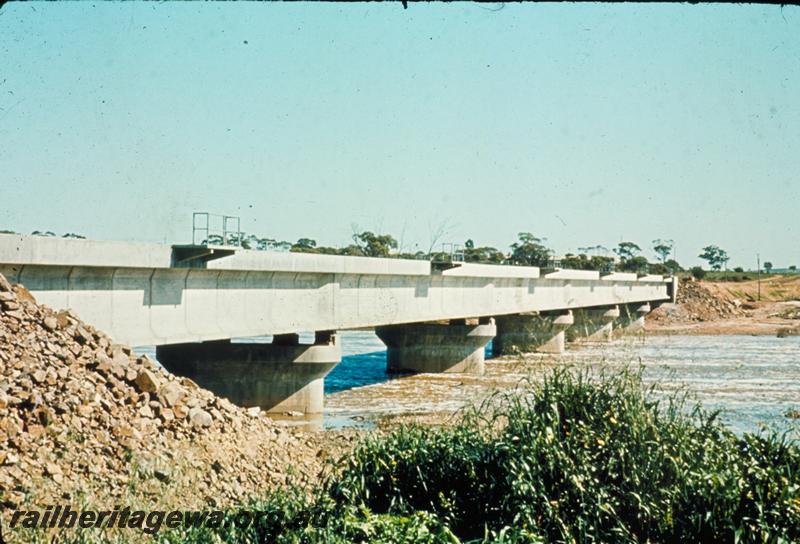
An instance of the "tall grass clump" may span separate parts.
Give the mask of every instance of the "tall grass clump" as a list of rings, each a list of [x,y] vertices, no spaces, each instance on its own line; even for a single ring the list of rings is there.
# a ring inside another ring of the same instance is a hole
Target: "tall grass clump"
[[[747,435],[739,439],[716,420],[716,414],[688,408],[678,395],[659,402],[643,391],[639,374],[627,371],[609,376],[592,377],[587,373],[561,369],[547,376],[541,384],[532,384],[524,394],[506,396],[500,408],[482,423],[475,413],[454,428],[437,430],[410,427],[369,441],[353,453],[341,475],[329,484],[329,493],[340,502],[362,504],[371,510],[406,515],[419,510],[433,513],[464,540],[479,539],[508,527],[548,542],[788,542],[800,540],[800,451],[784,437]]]
[[[735,436],[715,416],[685,402],[681,395],[657,395],[643,389],[640,373],[627,371],[610,375],[593,375],[585,371],[558,369],[512,394],[499,395],[494,402],[465,414],[458,424],[442,428],[405,426],[385,435],[371,435],[336,465],[327,481],[310,495],[297,491],[276,493],[249,508],[260,512],[257,523],[246,528],[206,529],[159,535],[164,542],[268,542],[273,543],[422,542],[709,543],[800,543],[800,448],[784,435],[771,434]]]

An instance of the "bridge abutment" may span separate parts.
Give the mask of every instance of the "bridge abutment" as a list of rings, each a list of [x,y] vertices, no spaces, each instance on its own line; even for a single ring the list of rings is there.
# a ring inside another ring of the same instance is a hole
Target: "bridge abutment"
[[[228,340],[166,345],[156,347],[156,357],[162,365],[175,374],[188,377],[203,387],[241,406],[260,406],[264,411],[278,413],[296,411],[308,414],[318,414],[323,412],[324,378],[341,360],[341,347],[335,334],[328,332],[317,332],[314,344],[300,344],[296,334],[275,335],[272,343],[232,343]]]
[[[514,353],[539,352],[561,354],[565,348],[565,332],[574,322],[574,317],[571,311],[564,312],[551,312],[535,314],[527,314],[505,315],[496,317],[497,335],[493,342],[493,355],[506,355]]]
[[[454,320],[449,324],[421,323],[378,327],[374,330],[387,347],[387,367],[390,372],[457,373],[484,374],[484,348],[496,336],[497,328],[493,319],[487,318],[476,324],[467,324],[466,320]]]
[[[582,309],[574,311],[574,325],[566,331],[567,340],[577,342],[607,342],[612,340],[615,320],[620,317],[620,309],[616,306],[611,307],[593,308]]]

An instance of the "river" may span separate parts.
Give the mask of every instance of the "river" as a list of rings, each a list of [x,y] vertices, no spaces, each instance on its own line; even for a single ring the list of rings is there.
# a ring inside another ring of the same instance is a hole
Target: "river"
[[[643,379],[647,384],[656,382],[665,391],[684,388],[707,409],[720,411],[720,419],[736,432],[755,431],[765,427],[787,431],[800,438],[800,420],[785,417],[791,410],[800,410],[800,337],[780,338],[761,336],[649,336],[643,339],[621,339],[608,344],[573,346],[561,357],[533,355],[525,358],[487,358],[486,376],[442,375],[392,376],[386,373],[386,351],[381,341],[371,331],[342,331],[340,335],[343,351],[343,361],[325,378],[326,412],[322,423],[325,427],[356,426],[372,426],[376,417],[435,412],[452,412],[467,404],[479,401],[495,389],[513,386],[521,380],[543,374],[549,368],[564,365],[583,367],[643,365]],[[153,347],[143,347],[136,350],[154,357]],[[301,342],[311,342],[311,335],[301,335]],[[240,339],[244,342],[269,340],[265,339]],[[491,343],[487,348],[487,356],[491,356]]]

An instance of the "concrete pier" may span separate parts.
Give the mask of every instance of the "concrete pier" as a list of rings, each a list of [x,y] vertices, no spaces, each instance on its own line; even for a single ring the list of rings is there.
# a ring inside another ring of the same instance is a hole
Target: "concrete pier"
[[[335,334],[326,331],[316,333],[315,344],[300,344],[297,334],[274,335],[272,344],[232,343],[227,340],[157,346],[156,357],[170,372],[187,377],[204,387],[240,406],[259,406],[266,411],[280,413],[294,411],[310,414],[323,413],[324,378],[341,359],[341,348]]]
[[[565,350],[565,331],[574,324],[574,317],[571,311],[564,312],[549,312],[530,314],[505,315],[496,317],[497,335],[493,341],[493,355],[506,355],[515,353],[538,352],[559,354]]]
[[[567,330],[566,333],[567,340],[573,342],[607,342],[612,340],[615,320],[620,317],[620,309],[616,306],[610,307],[581,309],[574,311],[575,324]]]
[[[647,314],[651,312],[651,308],[649,303],[641,304],[619,305],[620,317],[615,320],[614,329],[615,335],[639,334],[643,334],[645,329],[645,318]]]
[[[484,319],[477,324],[467,324],[466,320],[454,320],[449,324],[422,323],[379,327],[375,329],[376,335],[387,345],[387,367],[390,372],[457,373],[484,374],[484,348],[496,336],[497,328],[493,319]]]

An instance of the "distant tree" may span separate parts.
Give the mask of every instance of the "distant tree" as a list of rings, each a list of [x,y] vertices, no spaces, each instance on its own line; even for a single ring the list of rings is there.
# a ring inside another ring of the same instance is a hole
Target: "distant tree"
[[[727,252],[714,245],[710,245],[703,248],[703,252],[698,257],[707,261],[712,270],[718,271],[728,262],[729,258]]]
[[[291,243],[270,238],[262,237],[255,235],[242,233],[242,240],[241,245],[244,249],[248,249],[262,251],[289,251],[293,247]]]
[[[641,256],[633,256],[622,261],[619,266],[619,270],[627,272],[640,272],[642,273],[647,272],[649,263],[645,257]]]
[[[62,235],[62,238],[84,239],[86,239],[86,237],[82,235],[75,233],[70,233],[72,232]]]
[[[241,245],[243,249],[251,250],[258,249],[258,243],[259,239],[256,235],[243,233],[242,238]]]
[[[42,231],[36,230],[31,233],[31,234],[35,236],[38,236],[53,237],[57,235],[54,232],[50,231]]]
[[[743,273],[744,271],[745,270],[741,267],[735,267],[733,271],[737,273]]]
[[[599,271],[604,272],[609,272],[613,270],[614,262],[613,258],[611,257],[595,255],[590,258],[590,269]]]
[[[773,265],[770,261],[766,261],[763,266],[767,273],[770,273],[773,267]]]
[[[317,242],[315,240],[308,238],[301,238],[294,244],[300,247],[308,248],[312,248],[317,246]]]
[[[291,246],[290,251],[295,252],[313,252],[317,245],[316,241],[312,239],[308,238],[299,238],[296,243]]]
[[[391,251],[398,248],[398,243],[395,238],[387,234],[375,234],[369,231],[364,232],[353,235],[353,240],[360,249],[363,255],[373,257],[388,257]]]
[[[286,241],[279,241],[275,239],[269,238],[257,238],[256,244],[255,248],[262,251],[278,251],[283,252],[290,251],[292,244]]]
[[[794,272],[797,270],[797,266],[795,265],[791,265],[787,268],[791,271]]]
[[[501,252],[495,248],[491,247],[475,247],[473,242],[473,247],[469,247],[465,243],[464,256],[466,262],[488,263],[499,264],[505,260],[506,256]],[[468,242],[472,242],[470,239]]]
[[[475,245],[473,240],[471,239],[469,239],[464,243],[465,249],[473,249]]]
[[[593,253],[596,257],[601,255],[606,256],[611,252],[607,247],[598,244],[594,246],[581,247],[577,248],[580,253],[584,253],[588,255]]]
[[[518,234],[519,240],[510,246],[512,250],[511,257],[511,261],[515,264],[541,267],[546,266],[550,258],[552,251],[543,244],[544,239],[535,237],[534,235],[528,232],[522,232]]]
[[[362,248],[358,245],[351,244],[339,250],[339,255],[352,256],[364,256]]]
[[[696,266],[691,268],[691,273],[693,277],[699,280],[703,279],[706,275],[706,271],[701,268],[702,267]]]
[[[4,230],[0,230],[0,234],[19,234],[16,232],[11,230],[3,229]]]
[[[311,252],[320,254],[339,255],[341,251],[339,248],[330,247],[324,246],[318,246],[311,251]]]
[[[431,255],[433,252],[435,247],[452,231],[453,226],[449,217],[445,217],[436,225],[429,223],[429,236],[430,244],[427,251],[429,258],[433,259]]]
[[[591,269],[591,263],[587,255],[583,253],[576,255],[568,253],[561,258],[561,264],[563,268],[582,270],[586,270]]]
[[[677,261],[673,259],[670,259],[663,263],[672,273],[680,272],[684,269],[681,266]]]
[[[561,260],[561,265],[566,268],[581,270],[592,270],[605,272],[613,270],[613,258],[604,256],[595,255],[590,257],[583,253],[576,255],[568,253]]]
[[[623,261],[634,257],[641,252],[641,248],[636,244],[632,242],[619,242],[618,247],[613,250]]]
[[[668,240],[657,239],[652,241],[653,249],[660,259],[662,263],[666,264],[667,259],[673,249],[674,245],[674,241]]]
[[[245,248],[245,241],[248,236],[245,232],[241,231],[237,232],[231,232],[225,233],[226,238],[220,237],[223,241],[223,245],[240,246]]]
[[[392,255],[393,257],[401,259],[422,260],[427,260],[429,256],[419,249],[418,251],[414,252],[403,252]]]
[[[648,263],[647,267],[647,271],[649,274],[662,275],[666,275],[671,273],[671,270],[663,263]]]

